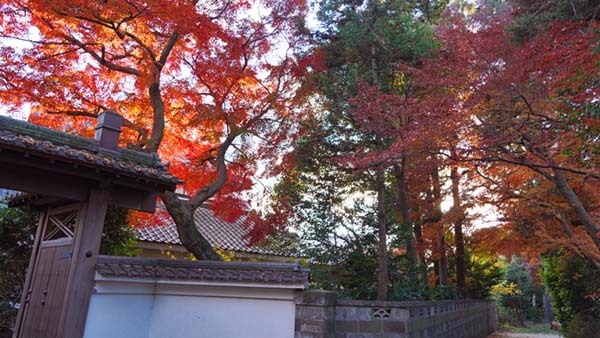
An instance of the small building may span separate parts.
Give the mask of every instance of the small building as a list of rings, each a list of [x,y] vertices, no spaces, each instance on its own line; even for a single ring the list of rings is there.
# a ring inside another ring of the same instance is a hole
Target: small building
[[[208,241],[217,252],[234,261],[282,262],[293,262],[297,257],[289,253],[276,251],[256,245],[252,245],[249,236],[251,225],[247,223],[247,217],[243,216],[233,222],[228,222],[219,218],[209,209],[203,206],[196,210],[194,217],[196,226],[199,231]],[[170,258],[181,259],[190,258],[190,253],[182,246],[175,224],[166,219],[163,224],[135,229],[137,238],[136,248],[141,249],[139,256],[147,258]]]

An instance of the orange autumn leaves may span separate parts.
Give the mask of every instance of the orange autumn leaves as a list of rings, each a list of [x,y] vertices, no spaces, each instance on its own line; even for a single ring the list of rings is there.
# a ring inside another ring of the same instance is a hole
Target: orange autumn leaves
[[[89,137],[93,133],[94,117],[104,109],[114,109],[126,118],[121,145],[160,154],[163,159],[171,164],[170,170],[184,181],[185,192],[192,196],[209,185],[217,178],[216,150],[228,137],[233,140],[226,150],[228,180],[212,203],[229,218],[235,218],[248,207],[239,193],[251,188],[258,160],[280,156],[279,145],[292,139],[297,131],[294,127],[305,111],[298,105],[300,82],[307,67],[299,64],[295,54],[305,46],[296,26],[306,9],[303,1],[269,1],[261,3],[259,11],[253,1],[234,1],[110,0],[104,1],[44,0],[40,1],[10,1],[0,4],[3,18],[0,36],[18,47],[5,43],[0,46],[0,99],[9,111],[20,111],[25,104],[31,106],[31,121]],[[281,51],[280,43],[288,49]]]

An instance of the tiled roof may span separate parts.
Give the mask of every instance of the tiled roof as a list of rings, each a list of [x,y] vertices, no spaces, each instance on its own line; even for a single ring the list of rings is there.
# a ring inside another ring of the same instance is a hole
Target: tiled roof
[[[236,282],[294,284],[307,285],[310,272],[306,269],[300,268],[298,264],[280,263],[260,263],[205,261],[185,261],[154,259],[146,259],[122,257],[99,256],[96,265],[96,270],[102,277],[117,277],[159,279],[192,280]]]
[[[25,151],[39,156],[52,158],[53,160],[62,161],[96,169],[131,176],[137,178],[147,179],[170,185],[178,184],[182,182],[167,171],[165,166],[161,163],[158,156],[121,148],[116,151],[106,150],[98,146],[97,141],[69,134],[6,117],[0,115],[0,148]]]
[[[249,253],[264,254],[282,256],[291,256],[288,254],[272,251],[256,246],[250,246],[250,241],[247,236],[249,228],[245,223],[247,218],[243,216],[234,222],[227,222],[216,217],[212,211],[205,207],[200,207],[195,212],[194,217],[196,226],[201,234],[206,238],[213,248]],[[164,220],[164,224],[136,229],[137,233],[137,238],[142,241],[178,245],[182,245],[175,224],[168,220]]]

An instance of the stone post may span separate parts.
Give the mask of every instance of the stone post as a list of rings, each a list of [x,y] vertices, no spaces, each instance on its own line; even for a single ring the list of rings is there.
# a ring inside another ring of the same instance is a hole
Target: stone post
[[[329,338],[334,337],[335,333],[334,329],[335,321],[335,306],[337,302],[337,296],[335,292],[319,290],[308,290],[310,291],[299,292],[296,298],[295,338]]]

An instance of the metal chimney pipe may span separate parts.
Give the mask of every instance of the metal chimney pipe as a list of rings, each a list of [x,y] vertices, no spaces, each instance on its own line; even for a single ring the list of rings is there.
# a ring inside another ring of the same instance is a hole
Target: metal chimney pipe
[[[98,145],[102,148],[114,150],[118,150],[118,143],[122,125],[123,123],[123,117],[114,111],[110,110],[106,110],[98,116],[97,124],[95,128],[95,134],[94,139],[98,141]]]

